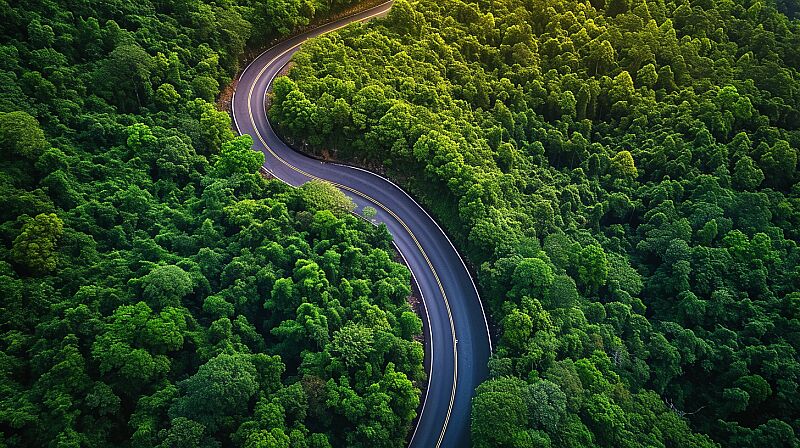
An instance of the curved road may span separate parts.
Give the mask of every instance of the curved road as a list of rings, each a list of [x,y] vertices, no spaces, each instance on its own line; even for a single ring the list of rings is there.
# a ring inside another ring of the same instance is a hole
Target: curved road
[[[492,348],[486,319],[475,285],[459,254],[436,222],[406,193],[388,180],[364,170],[332,163],[324,163],[294,151],[276,135],[265,113],[265,99],[272,80],[289,61],[294,53],[305,40],[340,28],[355,21],[361,21],[385,14],[391,6],[389,2],[358,14],[344,18],[279,43],[256,58],[241,74],[232,103],[234,121],[240,133],[254,136],[254,148],[265,152],[265,168],[276,177],[293,186],[298,186],[316,177],[331,182],[352,198],[359,208],[369,205],[379,210],[376,219],[386,224],[399,251],[410,268],[422,296],[426,316],[426,362],[430,369],[427,388],[417,425],[411,437],[410,446],[416,448],[447,447],[469,447],[471,398],[476,387],[487,376],[487,362]]]

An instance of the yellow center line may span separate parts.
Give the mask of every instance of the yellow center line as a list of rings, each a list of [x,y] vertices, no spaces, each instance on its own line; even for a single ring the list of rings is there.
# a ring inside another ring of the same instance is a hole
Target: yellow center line
[[[452,314],[444,288],[433,265],[419,241],[406,223],[394,212],[377,200],[351,187],[316,176],[292,165],[277,154],[267,143],[259,131],[254,119],[252,107],[252,97],[255,86],[268,68],[277,60],[300,46],[305,40],[287,49],[271,60],[262,68],[251,85],[248,95],[248,110],[251,122],[258,138],[271,155],[291,169],[309,178],[326,181],[341,189],[349,191],[377,205],[398,221],[411,237],[426,261],[433,274],[443,298],[450,323],[451,334],[453,343],[454,365],[454,374],[450,400],[445,420],[437,442],[436,447],[441,445],[452,411],[456,389],[458,368],[457,361],[457,342]],[[384,13],[381,11],[357,20],[363,21]],[[333,28],[322,34],[326,34],[341,29],[350,23]]]

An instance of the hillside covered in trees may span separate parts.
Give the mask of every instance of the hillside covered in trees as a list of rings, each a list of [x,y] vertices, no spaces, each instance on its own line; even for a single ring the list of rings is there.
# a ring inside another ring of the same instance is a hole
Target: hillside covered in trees
[[[800,250],[800,177],[796,171],[800,138],[800,30],[795,1],[727,0],[417,0],[397,0],[386,20],[354,26],[303,46],[288,77],[276,80],[271,115],[289,139],[321,155],[373,167],[382,166],[431,209],[471,260],[496,324],[500,346],[490,363],[491,378],[478,389],[473,405],[473,442],[476,447],[800,447]]]
[[[409,306],[410,272],[395,260],[389,232],[348,214],[349,200],[328,184],[314,182],[296,190],[259,174],[264,155],[251,150],[251,137],[234,137],[229,116],[211,103],[235,74],[248,40],[254,47],[346,6],[348,2],[308,1],[10,1],[0,0],[0,317],[0,447],[261,447],[306,448],[403,446],[416,411],[425,374],[422,366],[421,321]]]

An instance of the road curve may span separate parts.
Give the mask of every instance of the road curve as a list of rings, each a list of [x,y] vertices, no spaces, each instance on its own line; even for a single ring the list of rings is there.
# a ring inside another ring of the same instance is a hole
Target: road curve
[[[311,179],[318,178],[331,182],[353,199],[359,209],[369,205],[378,211],[376,219],[386,224],[400,253],[408,265],[421,293],[425,309],[426,363],[430,369],[427,388],[417,425],[412,434],[409,446],[415,448],[445,447],[458,448],[470,446],[470,404],[475,388],[486,377],[491,345],[485,314],[475,285],[462,259],[446,235],[426,211],[401,189],[389,180],[364,170],[332,163],[324,163],[294,151],[277,136],[266,116],[264,104],[271,82],[305,40],[340,28],[352,22],[365,20],[385,14],[391,7],[391,1],[357,14],[341,19],[284,41],[262,53],[241,74],[232,102],[233,118],[239,133],[251,135],[255,141],[254,148],[265,153],[265,168],[276,177],[293,186],[299,186]]]

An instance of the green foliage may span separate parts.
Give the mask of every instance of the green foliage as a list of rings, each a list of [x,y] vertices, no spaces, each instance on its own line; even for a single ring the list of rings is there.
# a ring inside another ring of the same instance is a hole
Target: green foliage
[[[370,328],[359,325],[349,325],[344,327],[334,334],[331,349],[333,355],[338,357],[343,364],[348,367],[353,367],[359,365],[367,360],[372,350],[374,342],[373,332]]]
[[[611,161],[616,172],[622,177],[636,178],[637,172],[632,155],[629,151],[624,150],[619,152]]]
[[[252,150],[253,140],[249,135],[243,135],[223,144],[217,159],[212,168],[212,175],[222,178],[229,177],[238,174],[256,174],[264,163],[265,157],[263,153]]]
[[[44,151],[49,145],[41,128],[38,122],[34,117],[23,111],[15,111],[11,112],[0,112],[0,147],[4,151],[3,159],[12,159],[15,157],[20,157],[32,160],[36,160]]]
[[[478,388],[473,404],[472,421],[472,434],[473,444],[476,448],[491,447],[509,447],[520,446],[515,443],[524,438],[528,411],[524,399],[524,391],[528,387],[523,381],[512,378],[502,378],[486,382]]]
[[[146,275],[140,279],[143,297],[154,306],[163,307],[180,305],[181,301],[188,293],[192,291],[194,285],[189,274],[180,267],[173,265],[159,266],[155,268]]]
[[[593,244],[584,248],[578,256],[578,279],[585,288],[586,292],[589,294],[596,292],[600,287],[605,286],[609,270],[607,258],[605,253],[601,247]]]
[[[15,262],[31,272],[39,274],[49,273],[55,269],[57,264],[57,243],[63,232],[63,221],[55,214],[40,214],[32,219],[28,218],[22,227],[20,234],[14,239],[11,252],[11,257]]]
[[[169,414],[173,419],[184,417],[198,422],[213,434],[223,428],[231,416],[242,416],[248,409],[249,401],[259,389],[256,368],[247,355],[238,354],[234,355],[220,354],[202,365],[197,372],[179,385],[182,395],[170,408]],[[275,387],[267,383],[266,387]]]
[[[355,205],[350,198],[332,184],[321,180],[312,180],[303,185],[300,189],[305,199],[314,207],[320,210],[331,210],[340,215],[343,213],[351,212],[355,209]]]
[[[526,296],[537,298],[543,297],[554,280],[552,269],[547,263],[538,258],[526,258],[521,260],[514,270],[512,276],[514,287],[510,292],[511,297],[519,298]]]
[[[370,220],[374,219],[377,215],[377,211],[374,207],[368,206],[367,206],[363,208],[362,212],[364,217]]]
[[[473,404],[473,442],[477,446],[654,446],[798,446],[798,343],[796,327],[800,226],[797,167],[800,138],[800,25],[792,2],[661,1],[424,1],[395,3],[387,19],[341,30],[304,44],[286,78],[276,79],[271,114],[287,138],[313,153],[367,166],[382,163],[386,171],[430,209],[478,270],[480,287],[498,328],[499,345],[489,368],[495,377],[480,387]],[[543,407],[540,413],[525,406],[530,396]]]
[[[256,447],[327,448],[345,446],[403,447],[419,403],[419,385],[425,382],[420,320],[409,304],[411,273],[393,260],[389,232],[350,215],[352,202],[332,185],[316,183],[297,190],[259,175],[265,156],[252,150],[252,138],[232,135],[230,115],[212,104],[237,71],[247,43],[254,49],[311,21],[346,9],[352,1],[255,2],[251,1],[67,2],[0,4],[0,204],[0,372],[0,445],[11,447]]]
[[[99,65],[95,75],[94,84],[98,86],[100,92],[106,100],[115,105],[122,111],[133,111],[142,106],[149,97],[153,89],[151,79],[151,74],[154,68],[154,59],[140,45],[120,44]]]

